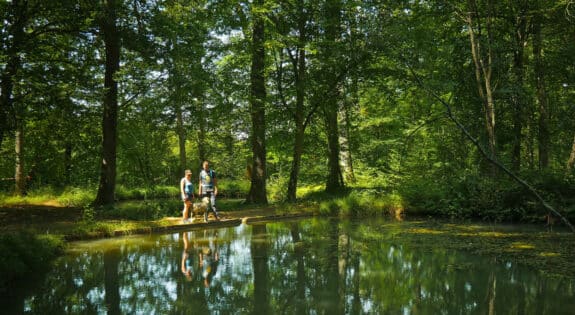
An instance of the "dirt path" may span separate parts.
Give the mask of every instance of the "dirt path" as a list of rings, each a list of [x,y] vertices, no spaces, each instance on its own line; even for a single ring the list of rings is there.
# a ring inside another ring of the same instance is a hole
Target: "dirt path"
[[[25,230],[29,230],[39,233],[62,234],[67,235],[73,232],[82,221],[82,208],[63,207],[48,205],[20,205],[8,207],[0,207],[0,233],[10,233]],[[143,233],[158,229],[164,230],[175,229],[212,226],[235,224],[239,222],[251,222],[281,219],[301,215],[297,213],[285,214],[279,214],[274,207],[247,209],[235,211],[220,211],[221,222],[215,222],[211,216],[207,226],[199,216],[190,224],[183,224],[181,217],[167,217],[153,221],[135,221],[115,219],[97,221],[102,224],[118,225],[119,220],[123,222],[119,231],[114,231],[117,235],[137,233]]]

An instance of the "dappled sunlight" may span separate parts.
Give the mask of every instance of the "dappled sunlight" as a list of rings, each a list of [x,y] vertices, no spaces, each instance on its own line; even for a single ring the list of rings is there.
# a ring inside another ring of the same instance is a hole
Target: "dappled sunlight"
[[[539,256],[546,257],[559,257],[560,255],[559,253],[551,252],[543,252],[539,254]]]
[[[508,238],[510,237],[519,236],[519,234],[514,234],[499,232],[491,231],[489,232],[485,232],[465,233],[454,233],[455,235],[462,236],[474,236],[485,237],[504,238]]]
[[[425,228],[414,228],[407,230],[411,233],[416,234],[435,234],[433,235],[444,234],[448,232],[436,230]]]
[[[511,244],[511,248],[514,249],[535,249],[535,246],[531,244],[520,242],[515,242]]]

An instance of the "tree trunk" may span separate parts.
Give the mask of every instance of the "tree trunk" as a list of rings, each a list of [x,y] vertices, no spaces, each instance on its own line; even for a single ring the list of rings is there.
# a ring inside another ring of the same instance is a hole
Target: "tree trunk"
[[[265,35],[264,20],[262,13],[256,12],[264,5],[264,0],[254,1],[252,10],[253,14],[252,57],[251,71],[250,110],[252,125],[252,132],[251,139],[253,158],[252,163],[251,180],[251,184],[248,196],[246,202],[253,203],[267,204],[266,179],[266,152],[265,133],[266,129],[265,120],[265,100],[266,96],[265,81],[265,50],[264,45]]]
[[[339,127],[338,129],[337,110],[332,104],[324,112],[327,131],[328,149],[328,167],[329,171],[326,184],[326,192],[331,193],[336,193],[344,186],[342,176],[340,164]]]
[[[118,106],[118,85],[114,77],[118,71],[120,66],[120,37],[116,23],[116,0],[108,0],[104,8],[105,16],[101,22],[101,29],[104,39],[106,56],[105,67],[105,72],[103,112],[102,129],[103,129],[102,156],[99,187],[96,199],[94,205],[98,206],[110,204],[114,203],[116,172],[116,154],[117,138]]]
[[[339,129],[338,124],[339,99],[340,94],[337,85],[334,88],[333,93],[329,93],[327,99],[323,101],[325,123],[327,135],[328,149],[328,169],[329,171],[326,182],[326,192],[333,193],[341,190],[344,186],[340,163]],[[337,1],[329,1],[326,5],[326,40],[327,44],[324,48],[324,57],[327,62],[325,70],[326,72],[326,81],[333,80],[334,77],[338,77],[335,64],[339,59],[337,55],[338,49],[333,46],[340,38],[341,29],[340,24],[341,4]]]
[[[524,82],[524,75],[525,71],[524,66],[524,49],[526,42],[527,24],[526,15],[527,8],[524,2],[521,4],[517,4],[519,7],[519,13],[515,19],[515,43],[513,67],[515,89],[511,99],[513,106],[513,134],[511,160],[511,169],[516,172],[519,172],[521,168],[521,148],[523,136],[522,137],[524,118],[523,109],[526,105],[523,86]]]
[[[24,175],[24,130],[23,123],[22,119],[18,118],[16,123],[15,144],[15,195],[19,196],[23,196],[25,193],[26,183],[26,179]]]
[[[8,25],[7,33],[7,38],[11,37],[11,41],[7,41],[8,48],[5,50],[7,63],[2,72],[0,87],[0,148],[2,144],[6,132],[15,128],[14,121],[15,114],[12,94],[14,87],[14,79],[21,66],[20,53],[26,39],[26,34],[23,29],[28,20],[28,1],[13,0],[9,7],[10,13],[6,22]]]
[[[571,151],[570,156],[567,162],[566,169],[567,167],[567,172],[571,172],[572,169],[575,164],[575,137],[574,137]]]
[[[65,145],[64,156],[63,161],[64,159],[63,165],[64,163],[64,180],[66,185],[68,185],[71,183],[72,169],[72,160],[73,146],[71,142],[72,141],[66,140]]]
[[[296,91],[296,106],[294,115],[295,121],[295,137],[294,141],[292,165],[288,185],[287,200],[291,202],[295,202],[297,198],[297,186],[301,164],[301,159],[303,152],[306,123],[304,116],[304,106],[306,91],[306,56],[305,47],[307,39],[306,28],[307,18],[305,14],[303,0],[298,1],[298,29],[299,35],[298,44],[297,59],[294,63],[294,67]]]
[[[184,174],[184,170],[187,169],[187,165],[186,148],[185,144],[186,142],[186,131],[184,127],[182,108],[181,107],[180,100],[179,97],[176,101],[175,109],[176,119],[176,128],[178,137],[179,151],[179,159],[180,165],[179,170],[179,174]]]
[[[549,157],[550,137],[548,119],[549,121],[548,106],[544,76],[544,66],[542,54],[542,42],[541,25],[540,16],[535,16],[533,24],[534,37],[533,44],[533,53],[535,61],[535,71],[537,98],[539,115],[538,126],[538,144],[539,166],[540,169],[544,169],[548,167],[549,161]]]
[[[24,31],[24,27],[28,20],[27,9],[27,1],[13,0],[9,6],[10,13],[6,22],[8,24],[7,37],[12,39],[5,44],[9,45],[5,51],[7,63],[3,69],[1,76],[0,89],[0,148],[2,145],[4,137],[6,132],[15,128],[15,114],[13,106],[13,90],[15,77],[21,67],[21,60],[19,55],[26,40],[26,34]]]
[[[343,164],[343,170],[345,175],[345,179],[350,182],[354,182],[355,178],[352,153],[351,148],[351,122],[350,111],[352,110],[348,101],[344,101],[343,116],[343,131],[340,135],[339,141],[341,149],[341,153],[340,157]]]
[[[198,106],[197,114],[198,122],[198,132],[197,130],[198,136],[197,140],[198,154],[198,167],[202,167],[201,166],[204,161],[208,159],[206,147],[206,134],[207,130],[206,121],[206,112],[202,101]]]
[[[472,55],[475,67],[475,73],[478,92],[483,105],[483,109],[485,117],[485,126],[489,151],[490,155],[495,158],[497,156],[496,151],[495,122],[495,111],[493,95],[493,89],[491,81],[492,69],[493,52],[491,48],[491,2],[488,1],[487,32],[487,51],[485,57],[480,39],[482,34],[476,34],[475,28],[482,29],[478,25],[480,22],[477,9],[476,0],[468,0],[468,12],[467,19]],[[496,173],[496,168],[492,166],[490,172],[493,177]]]

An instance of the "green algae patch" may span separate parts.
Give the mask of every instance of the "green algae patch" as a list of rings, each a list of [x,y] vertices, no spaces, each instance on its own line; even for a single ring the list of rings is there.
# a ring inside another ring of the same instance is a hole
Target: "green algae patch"
[[[575,234],[567,232],[521,231],[521,226],[503,226],[492,225],[445,223],[434,221],[406,221],[384,223],[377,229],[379,233],[371,233],[370,239],[374,241],[394,241],[400,239],[402,243],[425,250],[447,249],[467,251],[474,254],[485,255],[504,261],[510,261],[525,265],[547,275],[571,278],[575,278]]]

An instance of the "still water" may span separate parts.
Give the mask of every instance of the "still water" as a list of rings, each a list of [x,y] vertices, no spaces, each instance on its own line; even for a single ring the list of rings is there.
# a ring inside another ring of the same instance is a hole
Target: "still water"
[[[439,243],[424,251],[402,244],[401,239],[390,241],[378,240],[377,236],[389,231],[377,222],[349,222],[315,218],[296,221],[250,225],[243,224],[235,227],[207,230],[195,230],[170,234],[139,236],[73,243],[67,254],[59,260],[35,293],[20,301],[14,301],[9,312],[16,314],[303,314],[573,314],[575,307],[574,281],[548,278],[514,263],[444,249]]]

